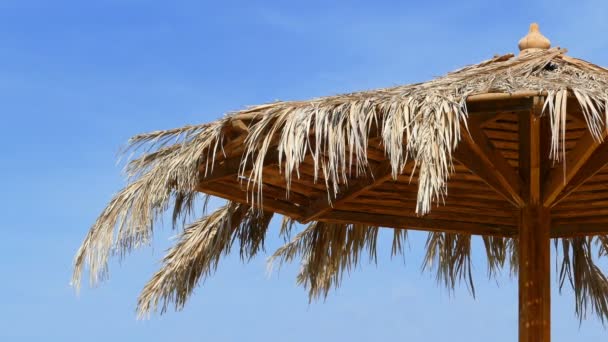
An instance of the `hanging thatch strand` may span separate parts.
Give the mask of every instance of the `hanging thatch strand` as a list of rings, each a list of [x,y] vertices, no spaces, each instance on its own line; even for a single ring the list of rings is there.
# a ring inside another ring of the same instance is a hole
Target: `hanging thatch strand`
[[[486,236],[482,237],[486,251],[488,269],[487,269],[489,277],[493,277],[503,269],[505,265],[510,265],[510,271],[511,275],[515,275],[517,273],[518,259],[518,243],[517,239]]]
[[[330,289],[339,286],[344,271],[349,272],[360,263],[360,255],[363,251],[367,252],[370,261],[375,262],[377,257],[376,252],[376,241],[378,233],[378,228],[359,225],[348,225],[314,222],[292,240],[274,253],[269,262],[273,263],[276,259],[281,263],[293,261],[296,257],[301,256],[302,260],[301,268],[296,281],[309,290],[309,295],[311,299],[320,297],[322,295],[327,296]],[[404,237],[399,230],[395,230],[395,238],[400,240],[395,243],[401,245]]]
[[[475,294],[475,290],[472,273],[471,250],[471,236],[463,234],[437,233],[430,233],[427,240],[426,246],[427,252],[424,260],[423,269],[432,268],[436,263],[437,275],[437,280],[443,283],[448,289],[454,289],[456,282],[464,279],[473,297]],[[496,261],[490,261],[490,263],[496,263]]]
[[[577,315],[581,320],[586,317],[587,312],[596,313],[604,324],[608,319],[608,279],[595,262],[593,256],[594,252],[593,247],[593,237],[582,237],[581,238],[561,239],[562,250],[562,258],[559,276],[560,291],[562,289],[566,280],[568,280],[575,294],[575,307]],[[605,253],[607,237],[601,237],[596,239],[600,247],[599,256]]]
[[[161,270],[157,272],[144,288],[138,302],[138,310],[140,314],[144,315],[157,308],[161,302],[161,312],[165,312],[170,303],[174,303],[176,309],[181,309],[199,281],[210,275],[217,267],[222,255],[229,253],[234,242],[238,240],[241,258],[246,261],[257,254],[263,247],[264,240],[269,223],[273,215],[269,213],[260,212],[242,204],[230,202],[213,213],[192,224],[183,231],[176,244],[164,258]]]
[[[322,176],[330,201],[349,180],[370,170],[367,153],[370,138],[379,138],[394,179],[400,174],[409,161],[414,161],[418,182],[416,212],[421,215],[428,213],[434,203],[441,203],[447,193],[446,183],[453,168],[452,153],[456,150],[468,118],[467,97],[496,92],[506,93],[529,92],[545,96],[544,112],[549,118],[551,134],[550,156],[554,160],[562,160],[565,153],[566,106],[568,97],[574,96],[581,106],[586,124],[596,140],[601,140],[608,121],[608,71],[592,64],[565,56],[563,49],[550,49],[517,56],[505,55],[454,72],[426,83],[320,98],[309,101],[276,102],[233,113],[213,123],[139,135],[132,138],[126,151],[136,156],[126,167],[129,184],[113,198],[92,227],[76,255],[73,282],[78,288],[84,267],[88,266],[92,285],[106,278],[108,258],[115,254],[121,257],[133,249],[150,241],[155,223],[166,210],[171,210],[174,225],[187,219],[195,210],[197,184],[211,174],[219,162],[229,157],[241,158],[238,178],[250,192],[247,206],[231,203],[187,227],[164,260],[163,267],[146,286],[139,300],[139,312],[146,313],[160,306],[163,312],[172,302],[180,309],[198,281],[214,270],[221,255],[227,252],[235,239],[239,240],[241,255],[245,259],[255,255],[262,245],[270,215],[259,211],[263,195],[263,168],[267,157],[276,157],[282,169],[288,197],[292,179],[299,177],[301,164],[308,158],[312,161],[315,182]],[[339,286],[342,274],[358,264],[364,250],[375,262],[377,227],[314,222],[273,255],[273,259],[283,262],[302,256],[303,262],[298,281],[308,287],[312,298],[327,294],[330,288]],[[584,316],[588,306],[602,317],[607,318],[606,279],[591,259],[591,242],[587,240],[563,240],[564,256],[560,280],[569,279],[575,288],[578,315]],[[426,265],[437,267],[438,278],[449,287],[464,279],[472,291],[470,236],[433,233],[428,239]],[[488,271],[491,276],[508,264],[513,273],[517,269],[516,240],[487,238],[484,242],[488,259]],[[401,252],[405,235],[396,229],[392,253]],[[599,237],[599,255],[604,258],[608,253],[606,237]],[[239,126],[242,140],[231,141],[230,131]],[[282,229],[287,237],[292,225],[288,219]],[[239,146],[238,155],[231,154],[233,146]]]

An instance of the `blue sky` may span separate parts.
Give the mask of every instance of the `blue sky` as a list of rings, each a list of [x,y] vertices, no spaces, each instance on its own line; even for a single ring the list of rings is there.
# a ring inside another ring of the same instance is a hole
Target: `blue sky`
[[[308,304],[306,292],[295,285],[296,265],[267,276],[264,255],[243,266],[236,256],[225,259],[216,275],[201,286],[183,311],[141,321],[135,320],[135,303],[138,292],[156,268],[174,233],[169,227],[158,231],[153,246],[136,252],[121,264],[112,264],[110,281],[95,289],[85,288],[78,297],[69,286],[72,258],[88,228],[123,181],[115,159],[118,149],[135,133],[210,121],[231,110],[278,99],[304,99],[316,96],[422,81],[499,53],[513,52],[532,21],[539,21],[542,31],[557,45],[569,48],[570,54],[608,66],[608,4],[604,1],[415,1],[230,1],[64,1],[0,0],[0,112],[3,132],[0,136],[1,221],[0,226],[0,293],[4,296],[0,313],[0,341],[170,341],[307,341],[311,340],[516,341],[517,332],[517,283],[506,275],[498,283],[486,279],[482,248],[475,248],[477,298],[472,300],[464,287],[451,294],[437,286],[433,275],[420,273],[424,233],[410,233],[411,252],[402,259],[389,260],[390,244],[385,237],[379,265],[364,265],[324,302]],[[578,325],[571,293],[553,294],[553,341],[601,341],[608,333],[594,317]],[[276,223],[266,248],[271,253],[279,244]]]

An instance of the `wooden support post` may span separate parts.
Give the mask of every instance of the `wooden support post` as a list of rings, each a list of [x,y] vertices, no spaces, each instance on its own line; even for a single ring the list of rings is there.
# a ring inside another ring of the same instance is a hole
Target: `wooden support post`
[[[520,118],[519,169],[521,178],[524,182],[522,192],[526,204],[520,209],[519,232],[519,342],[550,342],[550,209],[543,206],[541,199],[541,179],[547,166],[547,148],[548,132],[540,117],[542,102],[540,98],[535,98],[535,103],[529,115]]]
[[[550,222],[549,209],[536,205],[531,205],[521,209],[519,241],[519,342],[550,342],[550,243],[549,226]]]

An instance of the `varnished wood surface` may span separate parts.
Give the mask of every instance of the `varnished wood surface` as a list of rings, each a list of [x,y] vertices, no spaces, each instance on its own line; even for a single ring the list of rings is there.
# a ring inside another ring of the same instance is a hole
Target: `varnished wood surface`
[[[450,221],[494,225],[505,228],[504,236],[508,236],[518,224],[516,217],[524,204],[523,197],[527,195],[521,185],[527,178],[519,174],[521,144],[528,146],[531,142],[520,136],[520,120],[528,120],[530,111],[534,105],[533,99],[528,97],[503,97],[491,101],[474,101],[468,104],[470,136],[464,129],[459,149],[454,154],[454,172],[449,179],[446,197],[435,202],[430,214],[420,217],[415,213],[418,186],[417,174],[407,170],[396,179],[392,179],[389,165],[380,138],[371,137],[368,148],[369,170],[360,176],[353,170],[351,178],[341,183],[338,194],[327,193],[325,180],[321,171],[315,174],[313,161],[308,157],[300,166],[299,175],[293,175],[288,196],[284,172],[279,166],[276,150],[271,149],[266,159],[263,175],[264,187],[262,204],[265,209],[286,214],[305,222],[320,219],[327,220],[332,211],[410,218],[427,218],[436,222]],[[608,233],[608,144],[590,140],[584,119],[574,99],[569,99],[565,146],[567,157],[565,164],[546,163],[539,175],[543,190],[537,185],[541,202],[552,207],[549,214],[554,224],[550,233],[552,237]],[[198,190],[238,202],[251,202],[251,193],[247,192],[248,177],[238,177],[239,167],[247,173],[251,165],[240,165],[243,148],[243,135],[247,133],[247,125],[237,121],[230,129],[225,156],[219,156],[213,169],[205,174],[201,168],[201,181]],[[537,139],[546,142],[549,133],[546,129]],[[549,154],[545,146],[541,155]],[[479,229],[468,232],[478,235]],[[256,185],[249,184],[250,189]]]
[[[550,209],[542,204],[541,198],[543,191],[542,175],[547,171],[549,161],[546,153],[548,132],[545,118],[541,116],[542,108],[540,99],[535,99],[534,104],[528,115],[519,118],[519,174],[523,181],[522,188],[524,204],[519,213],[518,255],[519,269],[519,342],[550,342],[550,328],[551,324],[550,309],[550,216]]]

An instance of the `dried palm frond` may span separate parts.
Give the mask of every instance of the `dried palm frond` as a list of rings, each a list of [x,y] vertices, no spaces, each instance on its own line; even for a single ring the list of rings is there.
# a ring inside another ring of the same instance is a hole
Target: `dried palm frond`
[[[91,228],[75,257],[72,283],[78,289],[83,268],[85,264],[90,266],[90,281],[93,285],[107,277],[107,267],[108,257],[112,254],[117,254],[122,257],[131,250],[150,241],[154,223],[170,206],[173,198],[173,218],[174,224],[181,217],[185,218],[192,212],[197,192],[192,191],[198,182],[200,162],[202,158],[201,151],[215,151],[218,147],[218,134],[220,136],[221,122],[209,125],[193,126],[181,129],[136,136],[131,139],[131,150],[135,151],[146,143],[150,144],[149,149],[160,148],[157,152],[149,152],[130,162],[127,167],[128,175],[135,179],[114,197]],[[171,139],[185,139],[180,143],[169,147],[165,146]]]
[[[240,255],[243,260],[249,260],[259,252],[263,245],[268,226],[273,214],[260,212],[242,204],[230,202],[208,216],[192,224],[182,232],[177,242],[164,258],[162,267],[145,286],[138,300],[138,311],[140,315],[145,315],[157,309],[160,303],[161,313],[166,311],[170,303],[174,303],[176,310],[181,309],[200,280],[204,279],[216,269],[222,255],[229,253],[234,242],[238,240]]]
[[[370,262],[376,262],[378,228],[369,226],[336,224],[320,222],[313,222],[307,228],[295,236],[293,240],[278,249],[269,260],[270,265],[276,261],[281,264],[293,261],[298,256],[302,257],[301,269],[297,277],[297,282],[309,290],[309,295],[311,300],[322,296],[326,296],[331,289],[339,287],[344,271],[349,272],[359,265],[362,252],[366,251]],[[402,245],[404,235],[400,233],[394,236],[400,241],[396,243]]]
[[[423,265],[423,270],[432,268],[436,268],[437,280],[445,285],[446,288],[453,290],[457,282],[464,280],[473,297],[475,294],[475,290],[472,273],[471,252],[471,236],[463,234],[439,233],[429,233],[426,245],[427,250]]]
[[[464,68],[429,82],[314,99],[309,101],[275,102],[232,113],[213,123],[139,135],[131,139],[126,151],[134,156],[125,169],[129,182],[110,202],[91,228],[75,258],[73,283],[78,288],[83,268],[88,265],[92,285],[107,277],[108,258],[113,255],[123,256],[134,248],[151,241],[155,222],[167,211],[172,211],[173,224],[177,227],[192,215],[198,202],[196,192],[201,181],[213,173],[216,166],[228,158],[236,158],[241,163],[232,180],[247,189],[247,205],[230,204],[186,228],[165,259],[163,267],[146,287],[140,299],[140,312],[147,312],[161,304],[161,312],[173,301],[179,309],[199,280],[214,270],[221,254],[227,252],[235,239],[240,241],[242,258],[247,259],[261,249],[270,214],[261,212],[266,161],[271,156],[280,167],[288,198],[292,180],[300,176],[302,165],[313,165],[309,172],[317,182],[321,177],[328,199],[335,198],[353,178],[369,173],[372,168],[367,156],[370,139],[378,139],[395,180],[411,160],[415,166],[418,186],[416,212],[421,215],[428,213],[434,202],[441,202],[447,194],[447,180],[453,169],[452,153],[456,150],[468,118],[467,99],[475,95],[493,92],[511,93],[523,91],[545,96],[543,115],[548,116],[551,133],[550,157],[555,161],[564,158],[567,100],[575,98],[581,107],[588,130],[596,140],[601,140],[608,121],[608,70],[565,56],[565,50],[551,49],[518,56],[505,55]],[[298,280],[308,288],[312,299],[339,285],[343,274],[357,265],[365,250],[375,262],[377,227],[314,222],[274,254],[273,260],[292,261],[298,254],[304,259]],[[450,288],[463,279],[474,294],[471,270],[471,236],[433,233],[429,236],[424,268],[437,267],[438,279]],[[589,243],[565,240],[564,251],[568,250],[561,279],[571,278],[577,297],[577,311],[583,316],[590,301],[593,311],[605,316],[605,288],[601,285],[603,276],[590,258]],[[517,272],[517,239],[484,239],[490,277],[509,262],[512,272]],[[406,235],[396,229],[391,253],[401,253]],[[596,238],[600,257],[608,254],[606,237]],[[281,234],[289,239],[294,220],[286,218]],[[232,126],[238,122],[243,125],[236,134]]]
[[[300,165],[308,155],[312,157],[315,180],[322,174],[330,197],[339,191],[339,184],[346,182],[353,171],[364,174],[368,168],[367,151],[368,139],[375,135],[381,137],[386,155],[391,164],[393,177],[399,174],[409,159],[413,159],[419,172],[417,213],[424,214],[430,211],[432,201],[440,201],[445,195],[445,183],[452,167],[451,155],[460,140],[460,128],[467,118],[466,98],[471,95],[491,91],[498,92],[535,91],[546,94],[545,113],[551,118],[552,142],[551,157],[558,161],[564,154],[566,100],[570,91],[581,103],[589,129],[598,140],[604,123],[607,96],[601,90],[608,86],[608,73],[603,69],[568,58],[564,54],[564,50],[552,49],[513,58],[498,57],[475,66],[468,67],[426,83],[377,90],[316,99],[304,102],[278,102],[237,112],[220,121],[221,125],[228,126],[232,120],[243,118],[250,120],[242,158],[241,178],[247,179],[253,194],[252,201],[261,201],[262,169],[266,157],[273,152],[277,154],[289,191],[292,178],[299,175]],[[222,144],[215,141],[213,155]],[[207,163],[213,163],[214,158],[201,158]],[[224,139],[220,133],[214,135],[217,140]],[[163,144],[168,140],[161,134]],[[149,141],[150,137],[136,140]],[[170,137],[178,132],[170,131]]]
[[[488,272],[488,276],[491,278],[495,276],[503,269],[505,265],[509,265],[511,275],[515,275],[517,272],[518,263],[517,252],[517,240],[513,238],[507,238],[487,236],[483,236],[482,238],[485,247],[487,260]]]
[[[571,284],[575,297],[575,310],[580,320],[586,317],[588,311],[597,315],[604,324],[608,318],[608,279],[596,264],[593,258],[593,237],[578,237],[580,238],[561,239],[561,250],[563,255],[559,275],[560,292],[566,280]],[[607,238],[605,236],[597,240],[603,244]],[[600,255],[605,252],[600,249]],[[605,248],[604,244],[601,248]]]

